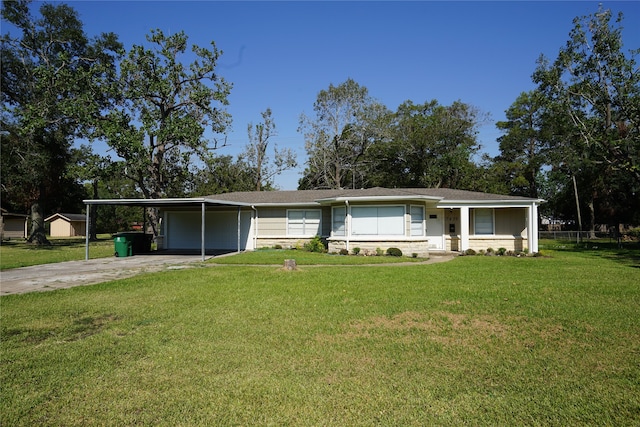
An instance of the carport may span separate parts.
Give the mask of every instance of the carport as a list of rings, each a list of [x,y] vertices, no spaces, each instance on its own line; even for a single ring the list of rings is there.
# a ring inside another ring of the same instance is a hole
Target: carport
[[[241,218],[242,208],[254,208],[250,204],[239,202],[233,202],[223,201],[206,198],[166,198],[164,199],[94,199],[82,200],[86,207],[87,216],[86,227],[85,260],[89,260],[89,229],[91,220],[90,213],[90,206],[95,205],[115,205],[135,207],[166,209],[169,208],[185,208],[193,211],[200,209],[200,252],[202,261],[205,261],[206,243],[206,213],[208,207],[218,207],[237,208],[237,251],[240,252],[241,242]]]

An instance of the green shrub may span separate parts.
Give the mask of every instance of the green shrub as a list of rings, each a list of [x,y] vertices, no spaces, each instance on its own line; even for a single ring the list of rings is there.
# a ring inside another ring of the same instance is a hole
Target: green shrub
[[[630,238],[636,239],[640,238],[640,227],[635,228],[629,229],[626,233],[622,233],[625,234]]]
[[[354,255],[358,255],[360,253],[361,249],[362,248],[356,247],[354,248],[353,249],[353,253]]]
[[[393,256],[400,257],[403,255],[402,252],[399,248],[391,247],[387,249],[386,254],[388,256]]]
[[[274,244],[274,249],[280,250],[283,249],[282,246],[283,245],[277,244],[275,246]]]
[[[464,252],[464,255],[468,255],[473,256],[471,255],[476,255],[476,251],[470,248],[468,249]]]
[[[504,256],[506,254],[507,250],[506,248],[502,247],[498,249],[497,254],[500,256]]]
[[[384,255],[384,251],[380,248],[376,248],[376,256],[382,256]]]
[[[321,237],[317,235],[314,237],[308,242],[303,245],[304,250],[311,252],[324,253],[326,250],[324,243],[321,238]]]
[[[343,248],[343,250],[342,248],[339,252],[340,255],[348,255],[349,253],[349,251],[348,250]]]

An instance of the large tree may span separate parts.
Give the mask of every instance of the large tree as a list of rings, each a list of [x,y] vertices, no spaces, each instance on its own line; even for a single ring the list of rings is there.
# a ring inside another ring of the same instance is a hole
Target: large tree
[[[472,158],[479,148],[477,137],[477,127],[483,115],[474,107],[458,101],[449,106],[443,106],[434,100],[423,104],[415,104],[409,100],[400,105],[394,116],[394,122],[391,128],[392,140],[379,142],[373,145],[371,160],[374,164],[371,174],[371,182],[375,185],[391,187],[434,187],[469,188],[475,167]]]
[[[217,61],[221,53],[212,41],[210,49],[193,45],[191,49],[192,63],[183,63],[188,39],[183,31],[167,36],[161,30],[156,30],[146,37],[150,47],[135,44],[120,65],[119,91],[122,96],[118,108],[112,110],[102,128],[103,136],[116,153],[126,164],[124,171],[126,176],[135,182],[139,190],[145,198],[179,197],[185,194],[189,168],[194,159],[206,160],[217,144],[215,138],[207,135],[206,130],[214,134],[224,133],[231,120],[224,109],[231,86],[222,78],[216,74]],[[149,218],[153,231],[157,234],[157,218],[155,210],[149,210]]]
[[[301,116],[299,129],[304,135],[308,159],[304,175],[299,184],[299,189],[322,188],[338,188],[355,186],[356,169],[363,166],[359,163],[364,159],[367,150],[376,138],[378,132],[382,127],[377,124],[387,113],[386,108],[371,98],[366,88],[349,78],[337,86],[331,84],[327,90],[320,91],[314,104],[315,118],[310,118],[304,115]]]
[[[506,111],[506,121],[500,121],[496,123],[497,128],[504,131],[504,135],[498,138],[500,153],[493,161],[500,164],[499,170],[504,173],[503,178],[509,185],[511,194],[539,198],[538,191],[540,176],[543,165],[548,164],[547,155],[550,138],[548,134],[550,130],[545,125],[546,112],[545,105],[546,99],[539,91],[522,92],[515,101]]]
[[[204,162],[204,167],[194,170],[191,178],[189,194],[200,197],[210,195],[241,191],[251,191],[255,190],[255,176],[252,169],[246,162],[241,159],[234,160],[232,156],[212,156]],[[271,187],[268,185],[262,188],[264,190],[271,190]]]
[[[607,198],[620,199],[620,195],[636,191],[640,185],[640,79],[636,59],[639,50],[624,51],[622,39],[622,13],[614,20],[611,11],[600,8],[596,13],[574,19],[574,27],[566,44],[553,62],[541,55],[533,79],[554,114],[548,116],[556,129],[554,134],[552,166],[558,171],[563,171],[567,180],[564,187],[573,189],[576,195],[584,195],[580,202],[587,206],[590,214],[590,227],[593,231],[598,204],[613,206],[618,204]]]
[[[249,123],[247,128],[249,141],[242,155],[240,160],[246,162],[253,174],[254,188],[255,191],[260,191],[265,187],[272,187],[274,177],[286,170],[294,168],[297,166],[296,156],[290,148],[278,149],[276,145],[273,146],[273,158],[270,157],[268,150],[271,138],[276,136],[276,126],[273,118],[271,109],[269,107],[261,114],[263,121],[255,125]]]
[[[115,72],[115,66],[121,47],[114,34],[105,34],[93,39],[88,38],[75,10],[64,4],[42,4],[39,9],[40,16],[36,18],[31,15],[28,1],[2,1],[2,19],[10,24],[8,32],[2,36],[0,55],[1,60],[2,126],[2,201],[14,209],[29,209],[32,217],[32,227],[28,241],[36,243],[48,243],[44,234],[43,211],[50,212],[73,205],[69,203],[74,195],[81,201],[82,186],[67,172],[72,161],[71,148],[74,137],[90,135],[100,114],[111,102],[109,87]]]

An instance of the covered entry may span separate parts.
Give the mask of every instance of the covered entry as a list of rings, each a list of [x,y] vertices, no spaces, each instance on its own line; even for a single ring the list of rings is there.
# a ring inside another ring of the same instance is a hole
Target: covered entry
[[[426,219],[425,223],[426,227],[426,234],[428,238],[428,246],[429,250],[441,251],[445,249],[444,242],[444,211],[441,209],[426,209]]]

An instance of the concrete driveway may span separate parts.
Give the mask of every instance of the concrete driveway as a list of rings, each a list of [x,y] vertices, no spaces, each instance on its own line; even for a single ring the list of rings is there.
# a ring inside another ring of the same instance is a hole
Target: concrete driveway
[[[201,262],[201,255],[136,255],[131,257],[119,258],[115,257],[95,259],[84,261],[74,261],[5,270],[0,272],[0,295],[18,294],[36,291],[46,291],[93,284],[130,277],[143,272],[150,272],[178,268],[184,268],[187,264]]]

